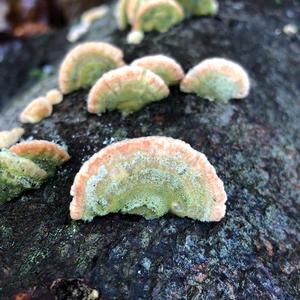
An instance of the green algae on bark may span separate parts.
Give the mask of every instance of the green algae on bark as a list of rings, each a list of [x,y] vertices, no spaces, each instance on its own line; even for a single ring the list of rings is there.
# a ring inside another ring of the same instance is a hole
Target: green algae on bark
[[[180,217],[186,217],[203,221],[219,221],[224,217],[226,208],[225,203],[227,198],[222,182],[217,176],[214,168],[208,161],[205,155],[193,149],[183,141],[165,137],[152,136],[127,140],[113,144],[103,149],[87,161],[76,176],[71,191],[73,198],[70,207],[71,217],[76,220],[81,219],[90,221],[96,216],[101,216],[114,212],[141,215],[147,219],[158,218],[169,212]]]

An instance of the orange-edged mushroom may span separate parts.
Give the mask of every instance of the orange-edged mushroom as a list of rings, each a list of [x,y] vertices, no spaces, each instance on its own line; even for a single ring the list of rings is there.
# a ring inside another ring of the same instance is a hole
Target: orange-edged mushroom
[[[138,110],[150,102],[158,101],[168,96],[169,90],[167,86],[161,78],[151,71],[135,66],[124,66],[124,67],[111,71],[103,75],[95,84],[90,91],[87,104],[89,113],[99,114],[109,110],[117,109],[125,115]]]
[[[59,145],[55,143],[44,140],[33,140],[31,141],[27,141],[19,143],[11,147],[10,151],[20,157],[26,158],[32,161],[48,173],[48,175],[52,175],[56,167],[61,165],[70,159],[70,157],[67,151]]]
[[[110,44],[101,42],[85,42],[87,43],[80,44],[71,50],[66,56],[61,65],[59,72],[59,87],[63,94],[67,94],[73,91],[83,88],[87,88],[91,86],[106,72],[124,65],[122,50]]]
[[[141,215],[148,219],[160,217],[168,212],[181,217],[187,217],[202,221],[219,221],[224,217],[226,209],[225,203],[227,198],[224,188],[223,183],[217,175],[214,167],[210,164],[205,155],[195,150],[185,142],[167,137],[152,136],[126,140],[108,146],[92,156],[81,168],[75,178],[71,191],[73,199],[70,205],[71,218],[77,220],[81,219],[90,221],[96,216],[101,216],[114,212]]]
[[[160,76],[164,80],[167,85],[173,85],[177,83],[182,80],[184,76],[184,72],[182,68],[179,63],[177,63],[174,59],[164,55],[153,55],[147,56],[134,60],[131,64],[133,66],[138,66],[149,70]]]
[[[250,86],[250,80],[246,71],[239,64],[223,58],[211,58],[203,61],[190,70],[181,82],[180,87],[181,91],[188,93],[195,93],[199,96],[207,99],[211,101],[221,101],[226,102],[231,99],[240,99],[245,97],[249,94]]]

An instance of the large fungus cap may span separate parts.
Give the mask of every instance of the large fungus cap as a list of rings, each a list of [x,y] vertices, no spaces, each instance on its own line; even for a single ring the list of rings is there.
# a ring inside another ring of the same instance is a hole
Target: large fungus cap
[[[81,168],[75,178],[71,191],[73,199],[70,205],[70,213],[72,219],[90,220],[97,216],[105,215],[111,212],[117,212],[141,215],[148,219],[159,217],[169,212],[181,217],[188,217],[203,221],[218,221],[224,217],[226,208],[225,203],[227,198],[222,182],[217,175],[215,169],[208,161],[205,155],[195,150],[183,141],[167,137],[153,136],[126,140],[110,145],[92,156]]]

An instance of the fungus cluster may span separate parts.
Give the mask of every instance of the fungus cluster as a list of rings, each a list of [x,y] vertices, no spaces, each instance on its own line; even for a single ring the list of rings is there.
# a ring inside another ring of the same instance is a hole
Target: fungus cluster
[[[217,13],[218,9],[218,4],[216,0],[201,0],[197,1],[193,0],[146,0],[119,0],[117,5],[116,14],[119,28],[123,30],[127,28],[128,25],[131,25],[132,29],[127,38],[129,44],[137,44],[141,42],[144,36],[144,32],[155,30],[159,32],[165,32],[178,23],[180,23],[186,16],[195,15],[201,16],[202,15],[213,15]]]
[[[32,140],[34,141],[23,142],[15,145],[8,149],[2,149],[0,152],[0,204],[4,203],[20,195],[24,190],[39,188],[46,178],[53,175],[57,166],[59,166],[71,158],[69,154],[60,146],[54,143],[42,140]]]
[[[59,104],[63,100],[63,96],[61,92],[60,91],[56,89],[51,89],[53,90],[48,91],[46,95],[46,96],[39,97],[30,102],[21,113],[20,116],[20,121],[23,123],[29,123],[34,124],[39,122],[45,118],[50,116],[52,113],[53,109],[53,105]]]
[[[231,61],[221,58],[213,58],[204,60],[189,71],[186,76],[181,66],[173,59],[164,55],[150,55],[135,60],[128,66],[124,66],[123,52],[114,46],[106,43],[96,42],[89,42],[77,46],[68,53],[61,65],[59,73],[59,85],[64,94],[83,88],[92,87],[89,93],[87,108],[90,113],[100,114],[108,110],[118,109],[125,115],[138,110],[150,102],[158,101],[168,96],[169,92],[168,86],[180,83],[180,90],[187,93],[195,93],[199,96],[207,99],[226,102],[230,99],[246,97],[249,93],[250,83],[247,73],[241,66]]]
[[[71,191],[73,199],[70,205],[71,219],[91,220],[95,217],[114,212],[143,215],[146,219],[157,218],[169,212],[180,217],[187,217],[202,221],[220,221],[225,215],[227,198],[223,183],[218,177],[214,168],[208,161],[205,155],[193,149],[185,142],[167,137],[153,136],[127,140],[110,145],[92,156],[81,168],[75,178]],[[60,90],[50,90],[45,97],[37,98],[25,108],[20,117],[21,122],[35,123],[52,114],[52,106],[63,101],[63,95],[80,89],[90,88],[87,103],[87,110],[91,113],[100,114],[106,111],[117,109],[125,115],[138,110],[149,103],[161,100],[169,95],[169,86],[179,84],[182,92],[195,94],[212,101],[226,102],[231,98],[239,99],[248,96],[250,88],[250,82],[247,72],[237,63],[221,58],[206,59],[195,66],[185,75],[182,67],[173,59],[164,55],[151,55],[136,59],[129,65],[125,65],[122,50],[110,44],[102,42],[87,42],[77,46],[68,53],[60,66],[58,83]],[[54,174],[56,167],[62,164],[70,158],[67,152],[58,145],[45,141],[38,140],[18,144],[0,152],[0,204],[20,195],[26,189],[38,188],[46,178]],[[143,32],[154,30],[164,32],[187,16],[194,15],[212,15],[218,11],[218,3],[214,0],[119,0],[117,12],[119,25],[123,30],[131,23],[133,30],[128,37],[131,42],[139,42],[143,36]],[[2,139],[6,148],[17,141],[24,132],[19,129],[9,132],[0,132]],[[95,9],[82,16],[82,22],[89,24],[103,13]]]
[[[222,182],[217,175],[214,167],[210,164],[205,155],[195,150],[183,141],[167,137],[153,136],[126,140],[108,146],[92,156],[81,168],[75,178],[71,191],[73,199],[70,205],[71,218],[77,220],[81,219],[90,221],[96,216],[101,216],[114,212],[129,214],[135,214],[143,216],[147,219],[157,218],[169,212],[180,217],[187,217],[202,221],[219,221],[224,217],[226,208],[225,203],[227,198]]]

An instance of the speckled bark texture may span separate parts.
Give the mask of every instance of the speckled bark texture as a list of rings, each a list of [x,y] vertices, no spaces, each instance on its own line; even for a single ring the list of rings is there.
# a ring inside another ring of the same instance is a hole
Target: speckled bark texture
[[[222,56],[238,62],[248,70],[252,81],[252,90],[248,98],[223,104],[211,103],[191,95],[180,93],[178,87],[172,87],[170,96],[165,100],[150,105],[124,119],[118,112],[105,113],[100,117],[88,114],[86,110],[87,91],[76,92],[65,97],[64,102],[55,106],[53,116],[36,125],[26,125],[25,138],[47,139],[67,144],[72,159],[58,170],[56,177],[49,180],[38,190],[25,193],[22,197],[0,207],[0,299],[9,299],[22,290],[33,295],[33,299],[92,299],[98,295],[93,289],[101,292],[103,299],[300,299],[299,265],[300,219],[299,181],[300,162],[300,105],[299,78],[300,51],[299,34],[290,38],[281,32],[284,25],[297,22],[300,18],[299,1],[246,1],[220,1],[220,15],[215,18],[191,18],[164,34],[150,33],[139,47],[125,45],[126,33],[117,31],[111,15],[98,21],[84,40],[100,40],[110,42],[124,49],[127,63],[144,55],[162,53],[173,57],[187,70],[200,61],[210,56]],[[139,217],[116,214],[97,218],[90,223],[71,221],[69,216],[70,190],[74,177],[83,163],[93,154],[114,141],[148,135],[165,135],[184,140],[206,155],[224,181],[228,197],[226,217],[220,223],[203,223],[171,216],[149,221]],[[0,123],[1,130],[17,125],[17,114],[28,101],[54,87],[58,64],[68,46],[63,31],[27,42],[35,51],[28,51],[19,65],[10,62],[22,56],[22,47],[14,50],[4,57],[0,69],[2,95],[16,95],[10,99],[3,99]],[[28,79],[29,70],[44,64],[52,65],[55,74],[36,80]],[[22,73],[23,89],[19,80],[2,83],[5,78],[13,78],[20,66]]]

